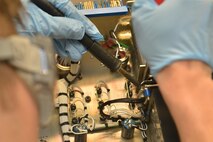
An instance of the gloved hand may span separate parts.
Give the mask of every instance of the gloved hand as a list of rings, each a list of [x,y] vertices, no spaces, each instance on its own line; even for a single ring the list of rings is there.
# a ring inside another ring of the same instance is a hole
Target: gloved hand
[[[98,41],[103,40],[103,37],[98,30],[95,25],[91,22],[85,16],[81,15],[71,2],[70,0],[63,0],[57,1],[53,0],[49,0],[54,6],[60,9],[64,13],[66,17],[54,17],[50,15],[43,11],[35,5],[27,0],[22,0],[22,2],[26,10],[27,14],[23,15],[22,13],[23,26],[19,24],[17,24],[17,30],[20,34],[34,36],[32,35],[40,34],[51,37],[53,38],[56,46],[56,50],[60,56],[65,57],[70,57],[72,61],[78,61],[82,58],[82,54],[86,52],[86,48],[80,43],[77,41],[79,40],[83,37],[85,33],[89,35],[92,39]]]
[[[160,70],[174,62],[180,60],[200,60],[209,65],[213,68],[213,61],[212,57],[213,49],[213,39],[212,41],[213,33],[213,2],[210,0],[167,0],[159,6],[152,0],[136,0],[133,6],[132,18],[133,20],[133,27],[135,34],[137,44],[140,49],[141,54],[145,57],[151,69],[151,73],[155,76]]]

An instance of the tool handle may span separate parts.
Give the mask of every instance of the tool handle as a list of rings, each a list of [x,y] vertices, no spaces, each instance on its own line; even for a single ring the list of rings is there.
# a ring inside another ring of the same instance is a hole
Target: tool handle
[[[99,43],[93,40],[87,35],[85,34],[83,38],[80,41],[94,57],[95,57],[107,67],[112,71],[117,71],[120,67],[122,63],[119,59],[115,58],[110,54],[103,48],[102,47]],[[31,0],[31,2],[32,2],[36,5],[41,9],[49,14],[53,16],[64,16],[64,14],[53,6],[53,5],[46,0]]]
[[[66,16],[62,13],[64,12],[62,12],[56,8],[50,3],[46,0],[31,0],[32,4],[33,3],[41,9],[47,13],[53,16],[58,16],[63,17]]]
[[[101,46],[99,43],[93,40],[87,35],[85,34],[83,38],[79,41],[85,46],[86,46],[87,50],[95,57],[107,67],[112,71],[115,72],[113,71],[118,71],[121,66],[122,62],[116,58],[115,58],[110,54],[102,47]]]

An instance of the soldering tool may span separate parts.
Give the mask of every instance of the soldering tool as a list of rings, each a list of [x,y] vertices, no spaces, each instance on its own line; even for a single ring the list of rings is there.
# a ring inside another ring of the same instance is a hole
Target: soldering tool
[[[118,59],[114,57],[110,54],[97,42],[93,40],[87,35],[85,34],[83,38],[80,41],[94,57],[95,57],[107,67],[113,72],[117,71],[118,72],[120,73],[136,86],[139,86],[140,84],[133,76],[122,67],[122,62]],[[64,17],[64,14],[56,8],[50,3],[46,0],[30,0],[41,9],[49,14],[53,16],[57,16]]]

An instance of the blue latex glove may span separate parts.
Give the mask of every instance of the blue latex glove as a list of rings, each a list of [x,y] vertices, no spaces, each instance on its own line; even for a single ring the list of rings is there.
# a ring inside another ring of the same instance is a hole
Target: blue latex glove
[[[91,22],[84,16],[78,12],[78,11],[69,0],[61,0],[56,3],[56,2],[52,0],[48,0],[56,7],[63,5],[65,9],[61,8],[59,9],[64,13],[66,17],[54,17],[50,15],[43,11],[35,5],[27,0],[22,0],[22,2],[26,10],[26,14],[24,15],[22,14],[24,29],[21,25],[17,24],[17,30],[20,34],[34,36],[32,35],[40,34],[54,38],[54,41],[56,46],[56,50],[59,55],[65,57],[70,57],[72,61],[78,61],[82,58],[82,54],[86,52],[86,48],[77,40],[81,40],[85,33],[86,33],[94,40],[98,41],[103,40],[103,37],[98,30],[95,25]]]
[[[133,6],[132,19],[133,17],[133,26],[135,34],[137,44],[140,49],[141,54],[145,57],[147,61],[150,66],[151,72],[154,76],[163,68],[178,60],[200,60],[204,62],[213,67],[213,48],[213,10],[212,12],[213,2],[210,0],[167,0],[159,6],[154,3],[153,0],[137,0]]]

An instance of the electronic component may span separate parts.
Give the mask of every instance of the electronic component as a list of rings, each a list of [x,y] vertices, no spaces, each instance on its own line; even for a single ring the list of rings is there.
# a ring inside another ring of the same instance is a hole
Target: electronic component
[[[122,124],[123,125],[122,128],[121,136],[125,139],[129,139],[133,138],[134,134],[134,127],[132,126],[134,123],[135,122],[131,119],[127,119],[123,121]]]
[[[125,77],[129,80],[124,91],[124,98],[126,90],[128,92],[126,96],[127,98],[112,99],[110,95],[118,95],[112,93],[113,91],[104,81],[100,81],[95,84],[95,89],[90,86],[93,93],[89,94],[85,97],[83,92],[81,88],[73,84],[68,87],[59,97],[65,99],[61,99],[59,104],[61,108],[59,113],[61,126],[63,130],[63,134],[70,138],[70,135],[74,135],[76,141],[86,141],[87,137],[90,132],[94,132],[94,130],[104,130],[112,126],[114,127],[120,125],[122,129],[121,136],[126,139],[131,139],[134,135],[134,131],[139,130],[141,131],[142,138],[145,140],[147,138],[146,131],[148,128],[147,124],[149,116],[152,106],[153,102],[152,101],[151,88],[157,86],[153,80],[149,78],[140,83],[123,67],[123,62],[119,58],[120,55],[126,57],[128,57],[128,53],[123,54],[123,50],[119,47],[120,54],[116,54],[115,58],[103,51],[99,44],[93,41],[85,35],[81,42],[85,45],[89,46],[88,50],[100,61],[106,65],[112,71],[118,71]],[[92,106],[92,109],[96,109],[101,113],[96,113],[99,119],[91,117],[87,109],[90,104],[94,103],[94,100],[98,105],[98,109],[96,105]],[[117,103],[124,103],[134,105],[134,107],[130,108],[122,108],[117,107]],[[122,21],[126,24],[129,24],[128,18]],[[131,59],[126,60],[127,58],[122,58],[127,62]],[[139,92],[134,90],[135,88],[139,89]],[[68,114],[68,121],[66,117],[65,114]],[[67,104],[62,104],[64,103],[66,99]],[[126,127],[130,125],[131,123],[131,127]],[[66,125],[67,130],[64,129]],[[95,99],[91,97],[97,97]],[[64,112],[62,112],[62,107],[63,109]],[[95,2],[92,3],[95,5]]]

